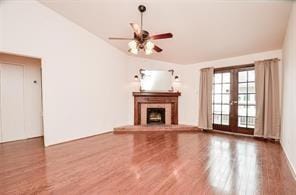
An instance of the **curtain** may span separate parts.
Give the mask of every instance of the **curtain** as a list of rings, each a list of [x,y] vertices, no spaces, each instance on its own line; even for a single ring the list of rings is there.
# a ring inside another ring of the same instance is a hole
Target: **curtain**
[[[280,105],[279,82],[279,74],[278,59],[269,60],[259,61],[255,62],[256,86],[256,118],[254,135],[260,137],[278,139],[280,135]]]
[[[200,70],[200,77],[199,96],[199,128],[204,129],[212,129],[212,82],[214,70],[213,68],[206,68]]]

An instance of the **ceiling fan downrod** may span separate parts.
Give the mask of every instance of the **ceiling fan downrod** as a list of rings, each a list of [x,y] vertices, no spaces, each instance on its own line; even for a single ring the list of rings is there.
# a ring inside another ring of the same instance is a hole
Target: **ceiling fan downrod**
[[[138,8],[139,12],[140,10],[141,16],[141,33],[143,29],[143,14],[146,10],[146,7],[143,5],[139,5]]]

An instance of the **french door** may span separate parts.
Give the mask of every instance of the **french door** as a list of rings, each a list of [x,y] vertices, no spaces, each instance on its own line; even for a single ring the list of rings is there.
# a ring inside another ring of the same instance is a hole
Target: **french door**
[[[256,104],[255,99],[255,76],[254,65],[243,65],[245,66],[240,66],[215,69],[214,73],[213,84],[212,100],[213,106],[213,128],[217,130],[227,131],[231,132],[249,134],[253,134],[255,125]]]

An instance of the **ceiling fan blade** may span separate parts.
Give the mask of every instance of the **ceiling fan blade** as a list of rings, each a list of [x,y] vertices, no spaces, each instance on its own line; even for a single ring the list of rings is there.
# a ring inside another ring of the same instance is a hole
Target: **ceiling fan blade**
[[[130,24],[133,29],[134,33],[138,36],[140,36],[141,33],[141,29],[139,25],[135,23],[130,23]]]
[[[162,49],[159,47],[155,45],[154,44],[154,48],[153,49],[157,52],[162,52]]]
[[[113,37],[109,37],[110,40],[134,40],[134,38],[119,38]]]
[[[154,40],[158,39],[162,39],[171,38],[173,37],[173,34],[171,33],[162,33],[164,34],[159,34],[150,36],[150,39]]]

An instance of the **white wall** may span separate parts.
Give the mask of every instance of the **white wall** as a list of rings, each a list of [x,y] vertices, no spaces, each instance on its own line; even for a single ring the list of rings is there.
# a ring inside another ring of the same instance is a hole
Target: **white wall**
[[[204,62],[195,64],[187,65],[181,65],[152,60],[132,57],[129,57],[128,62],[128,74],[129,88],[129,123],[132,124],[133,122],[133,100],[132,91],[138,91],[139,89],[138,83],[133,80],[133,76],[139,73],[139,68],[148,69],[174,69],[176,75],[180,76],[180,81],[177,85],[178,89],[181,93],[181,96],[179,102],[179,123],[181,124],[198,125],[198,98],[199,94],[198,90],[199,86],[199,69],[206,67],[221,67],[239,65],[254,63],[254,61],[275,58],[281,59],[282,55],[281,50],[274,50],[276,51],[271,51],[230,58],[213,61]]]
[[[22,1],[11,1],[5,0],[0,2],[2,21],[3,23],[1,28],[3,39],[0,48],[3,51],[42,58],[43,94],[44,127],[45,145],[49,145],[96,134],[111,130],[115,126],[126,124],[127,118],[127,113],[126,66],[126,56],[121,52],[92,34],[35,1],[30,0]]]
[[[296,172],[296,151],[295,153],[296,145],[295,117],[296,115],[296,86],[295,88],[296,80],[296,2],[294,2],[292,11],[290,17],[289,23],[286,35],[283,50],[283,104],[282,115],[283,113],[282,120],[282,128],[281,143],[284,149],[292,167],[293,167],[295,174]]]
[[[3,31],[2,30],[4,26],[3,25],[3,17],[4,13],[3,15],[4,10],[3,12],[3,5],[2,7],[3,2],[1,0],[0,3],[0,52],[2,50],[3,44]]]

